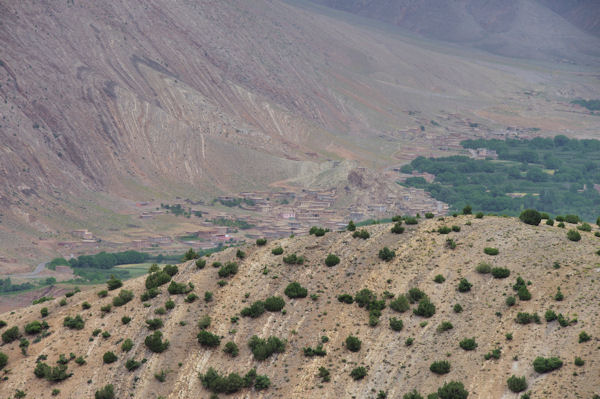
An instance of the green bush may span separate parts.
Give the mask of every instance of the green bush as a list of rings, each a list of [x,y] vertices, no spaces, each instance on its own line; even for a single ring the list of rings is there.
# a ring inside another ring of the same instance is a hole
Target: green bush
[[[356,226],[354,222],[351,219],[348,224],[346,229],[348,230],[346,231],[354,231],[356,230]]]
[[[124,305],[131,301],[134,297],[134,295],[132,291],[128,290],[121,290],[118,296],[114,297],[112,302],[115,307],[123,306]]]
[[[69,316],[64,319],[63,325],[68,328],[71,329],[79,330],[83,329],[85,325],[84,321],[80,315],[77,315],[73,318]]]
[[[361,348],[362,343],[360,339],[354,336],[350,335],[346,338],[345,342],[346,348],[352,352],[358,352]]]
[[[522,221],[527,224],[537,226],[541,222],[542,216],[537,210],[531,209],[527,209],[523,211],[522,211],[519,217],[521,221]]]
[[[287,264],[298,264],[300,265],[304,263],[304,257],[302,256],[297,256],[296,253],[293,253],[283,257],[283,262]]]
[[[585,222],[581,224],[583,225],[577,226],[577,228],[578,230],[587,232],[591,232],[592,228],[591,225]]]
[[[113,275],[112,274],[109,280],[107,280],[107,284],[108,290],[114,290],[119,288],[122,287],[123,284],[121,280],[118,279]]]
[[[510,276],[510,270],[506,268],[496,267],[495,267],[491,269],[491,273],[493,277],[497,279],[501,279],[506,278]]]
[[[232,341],[230,341],[226,343],[222,351],[228,354],[232,357],[237,357],[239,353],[239,349],[237,345]]]
[[[184,255],[182,261],[183,259],[183,262],[199,258],[199,256],[191,247]]]
[[[219,269],[218,273],[219,277],[224,278],[237,274],[238,270],[238,264],[235,262],[229,262]]]
[[[317,356],[322,357],[326,356],[326,350],[324,349],[322,344],[318,344],[316,348],[309,347],[305,347],[303,348],[303,352],[306,357],[312,357]]]
[[[204,269],[206,265],[206,260],[204,259],[199,259],[197,260],[196,260],[195,264],[198,270],[199,269]]]
[[[354,231],[353,235],[351,236],[354,238],[360,238],[365,240],[369,238],[370,238],[370,234],[366,229],[362,229],[360,230]]]
[[[446,279],[440,274],[439,274],[435,276],[433,281],[439,284],[443,283]]]
[[[552,310],[550,309],[545,312],[545,319],[548,323],[557,319],[557,314]]]
[[[102,290],[97,293],[97,295],[101,298],[106,297],[108,295],[108,291],[106,290]]]
[[[508,296],[505,302],[507,306],[511,307],[515,305],[516,303],[516,298],[512,296]]]
[[[199,329],[203,330],[208,328],[211,324],[211,317],[208,315],[203,315],[199,320],[197,324]]]
[[[169,346],[169,340],[162,340],[162,333],[159,331],[155,331],[154,333],[146,337],[144,343],[151,351],[156,353],[160,353],[166,350]]]
[[[458,291],[461,292],[466,292],[470,291],[472,286],[473,286],[466,278],[462,278],[459,283],[458,287]]]
[[[444,234],[442,235],[448,234],[452,231],[450,227],[446,226],[443,226],[439,227],[438,230],[437,230],[439,234]]]
[[[591,338],[591,336],[587,333],[585,331],[581,331],[579,335],[578,343],[583,343],[589,341]]]
[[[307,289],[303,287],[297,282],[292,282],[285,288],[284,293],[290,298],[305,298],[307,295]]]
[[[437,390],[438,399],[467,399],[469,393],[464,389],[464,385],[461,382],[451,381],[446,383],[441,387]]]
[[[386,261],[391,261],[396,255],[394,251],[389,249],[388,247],[384,247],[379,251],[378,256],[381,260]]]
[[[163,271],[172,277],[173,276],[178,273],[178,266],[168,264],[163,267]]]
[[[184,300],[187,303],[191,303],[195,301],[195,300],[199,298],[197,294],[193,293],[189,293]]]
[[[453,325],[448,321],[444,321],[437,327],[437,331],[440,332],[449,331],[447,330],[453,329]]]
[[[284,252],[282,247],[275,247],[277,248],[273,248],[271,252],[274,255],[280,255],[284,253],[282,252]]]
[[[546,373],[561,368],[563,364],[562,360],[556,357],[546,358],[541,357],[537,357],[533,362],[533,366],[535,371],[539,373]]]
[[[267,298],[264,303],[264,306],[267,311],[273,312],[277,312],[282,310],[285,305],[285,302],[283,298],[278,296],[274,296]]]
[[[340,302],[348,304],[352,304],[354,301],[352,295],[346,294],[347,293],[339,295],[338,296],[337,298],[339,302]]]
[[[403,295],[400,295],[395,299],[390,302],[390,308],[397,312],[401,313],[405,312],[410,309],[409,301],[406,296],[402,294]]]
[[[576,242],[581,240],[581,236],[579,232],[576,230],[572,229],[567,232],[567,238],[572,241]]]
[[[402,222],[400,220],[398,223],[397,221],[391,229],[391,232],[395,234],[402,234],[405,230],[406,229],[402,226]]]
[[[421,316],[427,318],[432,317],[435,313],[436,309],[434,304],[430,302],[429,297],[428,299],[427,297],[420,300],[417,309],[414,309],[413,312],[416,315]]]
[[[397,319],[393,317],[389,319],[390,328],[394,331],[401,331],[403,327],[403,322],[401,319]]]
[[[109,351],[108,351],[104,353],[103,357],[103,361],[105,364],[109,364],[115,362],[118,358],[113,352]]]
[[[212,267],[214,268],[218,268],[222,267],[222,263],[217,261],[216,261],[212,263]]]
[[[131,321],[131,317],[127,316],[124,316],[121,318],[122,324],[126,325],[127,324]]]
[[[482,262],[478,264],[476,268],[476,271],[481,274],[486,274],[490,273],[492,269],[491,265],[485,262]]]
[[[115,397],[114,388],[112,384],[110,384],[105,386],[99,390],[95,392],[95,399],[114,399]]]
[[[324,367],[320,367],[319,369],[318,376],[321,378],[322,382],[329,382],[330,380],[330,373],[328,369]]]
[[[565,224],[562,222],[561,222],[557,224],[557,227],[561,228],[565,228]]]
[[[125,366],[128,371],[133,371],[137,369],[141,366],[142,363],[132,358],[131,358],[126,361]]]
[[[129,352],[133,347],[133,341],[130,339],[128,338],[124,340],[121,345],[121,350],[124,352]]]
[[[499,251],[497,248],[490,247],[486,247],[485,246],[484,251],[485,254],[493,256],[498,255]]]
[[[450,364],[448,361],[442,360],[444,361],[437,361],[433,362],[430,366],[430,371],[431,371],[436,374],[440,375],[447,374],[450,370]]]
[[[328,255],[325,260],[325,264],[329,267],[332,267],[340,263],[340,258],[337,256],[333,254],[328,254]]]
[[[160,271],[158,272],[152,273],[146,277],[145,286],[148,289],[156,288],[167,283],[171,280],[171,276],[165,272],[164,271]]]
[[[463,349],[469,351],[476,349],[478,345],[477,344],[474,338],[465,338],[459,342],[459,346]]]
[[[453,307],[454,314],[455,313],[461,313],[463,310],[462,306],[459,304],[455,304]]]
[[[424,399],[422,395],[421,395],[415,390],[413,390],[413,391],[403,395],[403,399]]]
[[[496,348],[484,355],[485,360],[488,360],[492,358],[497,359],[499,359],[501,355],[501,350],[500,348]]]
[[[418,219],[416,217],[412,217],[408,216],[410,217],[405,217],[405,219],[404,220],[407,225],[414,225],[418,224]]]
[[[1,370],[7,365],[8,361],[8,356],[2,352],[0,352],[0,370]]]
[[[265,340],[254,335],[250,339],[248,345],[252,352],[255,359],[261,361],[266,359],[275,353],[283,353],[285,350],[285,342],[276,337],[272,336]]]
[[[557,289],[556,295],[555,293],[554,299],[557,301],[562,301],[564,298],[564,296],[559,286]]]
[[[216,335],[205,330],[202,330],[198,333],[197,337],[198,341],[202,346],[207,347],[216,347],[220,345],[220,337]]]
[[[463,209],[463,215],[467,215],[472,214],[472,208],[471,206],[467,204]]]
[[[580,220],[579,216],[570,214],[569,214],[564,217],[564,221],[568,223],[575,224],[577,224]]]
[[[239,249],[236,252],[236,257],[239,259],[244,259],[246,257],[246,253],[243,251]]]
[[[507,379],[507,383],[508,387],[511,391],[516,393],[521,392],[527,389],[528,386],[525,377],[517,377],[513,374],[511,377]]]
[[[360,366],[355,368],[351,371],[350,376],[355,380],[359,380],[364,378],[367,374],[367,369],[364,367]]]
[[[554,224],[554,220],[552,219],[547,219],[546,221],[546,225],[551,226],[555,225]]]
[[[314,226],[312,227],[311,227],[309,231],[309,235],[315,235],[316,237],[320,237],[325,235],[326,232],[329,232],[329,229],[325,229],[320,227]]]
[[[27,324],[24,328],[25,333],[28,334],[32,335],[40,333],[42,330],[42,323],[36,320],[31,322]]]
[[[254,388],[257,390],[262,390],[270,388],[271,382],[267,375],[257,375],[254,384]]]
[[[140,297],[141,301],[144,302],[154,298],[160,294],[160,290],[158,288],[154,287],[144,292]]]
[[[42,317],[46,317],[49,313],[49,312],[47,307],[44,307],[40,309],[41,318]]]
[[[531,294],[527,288],[526,286],[522,286],[518,289],[517,294],[520,300],[525,301],[527,301],[531,299]]]
[[[574,360],[575,367],[576,366],[580,367],[583,366],[585,363],[585,361],[579,357],[576,357]],[[0,363],[0,369],[2,368]]]
[[[246,317],[256,318],[262,315],[265,311],[265,302],[261,301],[257,301],[251,304],[251,306],[243,308],[241,312],[240,311],[241,316]]]
[[[172,295],[180,294],[184,294],[188,293],[191,289],[183,283],[178,283],[172,280],[167,289],[168,293]]]
[[[456,225],[454,225],[451,227],[453,232],[459,232],[461,231],[461,227]]]
[[[157,330],[163,327],[163,321],[160,319],[156,318],[154,319],[150,319],[145,321],[147,325],[148,329],[153,330]]]
[[[518,312],[517,316],[515,321],[520,324],[528,324],[532,322],[535,322],[536,324],[540,324],[540,320],[539,316],[535,313],[531,314],[523,312]]]

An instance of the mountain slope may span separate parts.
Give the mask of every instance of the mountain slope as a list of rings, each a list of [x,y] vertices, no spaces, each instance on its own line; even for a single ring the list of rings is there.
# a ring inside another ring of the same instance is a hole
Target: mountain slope
[[[596,393],[599,369],[598,344],[600,319],[596,310],[598,278],[598,238],[583,231],[581,242],[568,241],[565,229],[543,225],[534,228],[511,218],[461,216],[444,220],[426,220],[398,235],[390,233],[390,224],[367,226],[371,236],[367,241],[352,237],[350,232],[329,233],[322,237],[298,237],[270,242],[265,247],[247,247],[245,260],[238,260],[234,248],[208,258],[206,268],[198,270],[192,261],[181,265],[173,280],[192,284],[200,299],[186,304],[183,295],[168,295],[165,285],[159,288],[161,294],[141,305],[144,277],[126,282],[124,288],[135,292],[134,300],[107,313],[100,311],[119,291],[109,291],[108,297],[99,299],[94,290],[75,294],[61,307],[56,300],[0,316],[8,325],[1,331],[40,319],[40,308],[48,306],[50,335],[29,346],[27,357],[20,353],[18,342],[3,345],[0,350],[8,355],[8,379],[0,384],[3,394],[22,389],[31,397],[49,398],[52,388],[60,389],[59,398],[91,398],[96,390],[111,382],[118,397],[149,398],[209,397],[197,376],[212,367],[222,373],[236,372],[243,375],[252,368],[268,376],[273,386],[263,391],[242,390],[233,397],[353,397],[370,398],[381,390],[394,399],[415,388],[426,395],[450,380],[460,380],[473,398],[512,398],[505,381],[512,375],[525,376],[533,397],[562,398],[575,394],[586,399]],[[369,312],[355,304],[344,304],[335,299],[344,292],[352,295],[366,287],[383,299],[386,291],[397,296],[416,286],[425,292],[437,309],[432,318],[417,317],[412,310],[401,314],[391,309],[389,298],[376,327],[369,326]],[[61,353],[85,357],[87,364],[78,367],[72,360],[67,367],[74,375],[59,383],[47,383],[32,374],[40,355],[48,356],[46,362],[53,366]],[[285,351],[260,362],[254,359],[247,343],[253,334],[265,338],[272,335],[287,341]],[[267,312],[256,319],[239,316],[241,309],[274,294],[285,298],[285,312]],[[145,319],[161,318],[165,325],[160,329],[171,344],[163,354],[152,354],[144,344],[145,337],[152,333],[146,326]],[[223,337],[218,348],[201,347],[197,342],[198,322],[205,315],[212,317],[208,331]],[[527,287],[533,298],[508,308],[505,298],[516,295],[512,288],[518,275],[532,284]],[[537,357],[558,356],[565,364],[559,369],[543,375],[534,371],[531,363]],[[483,261],[510,269],[510,278],[500,280],[474,270]],[[220,278],[211,262],[239,261],[239,272],[232,277]],[[287,265],[270,250],[280,245],[286,256],[293,253],[306,257],[304,265]],[[289,299],[283,292],[291,281],[296,281],[308,289],[308,298]],[[545,322],[544,313],[550,308],[576,322],[561,329],[557,321]],[[62,326],[64,317],[80,314],[86,322],[83,330],[70,330]],[[451,362],[450,373],[437,377],[428,368],[437,359]],[[316,347],[325,335],[328,339],[323,345],[327,356],[304,357],[303,347]],[[541,323],[516,324],[518,312],[538,313]],[[350,333],[363,341],[360,351],[353,353],[343,343]],[[239,347],[239,357],[232,358],[221,350],[227,341],[234,341]],[[376,254],[385,245],[398,254],[389,262],[381,261]],[[369,372],[363,380],[355,381],[348,374],[357,366],[365,366]],[[479,346],[472,352],[459,348],[459,341],[472,336]],[[128,372],[123,364],[129,359],[146,360],[136,371]],[[461,231],[443,235],[435,231],[442,225],[459,225]],[[339,255],[341,263],[330,268],[323,261],[329,252]],[[155,313],[170,297],[176,305],[163,316]],[[391,316],[403,320],[403,329],[395,333],[388,324]],[[473,285],[469,292],[456,291],[460,278],[467,278]],[[323,383],[317,375],[320,367],[329,368],[332,381]],[[497,347],[502,348],[499,360],[484,360],[484,355]],[[103,353],[113,351],[119,358],[112,364],[102,364]],[[126,354],[119,348],[126,337],[133,341],[133,349]],[[494,257],[483,254],[483,247],[497,247],[500,254]],[[580,343],[577,338],[583,329],[593,336],[590,341]],[[110,332],[110,338],[91,337],[94,329]],[[452,322],[453,328],[441,333],[437,328],[444,321]],[[203,301],[204,291],[215,293],[212,302]],[[572,364],[576,355],[586,362],[581,368]],[[565,297],[561,302],[552,299],[559,288]],[[458,245],[453,251],[445,243],[451,237]],[[167,370],[164,383],[153,376]],[[442,284],[432,281],[439,273],[446,279]],[[125,314],[133,319],[126,326],[120,321]],[[463,305],[461,314],[452,311],[456,303]],[[91,309],[81,310],[84,300],[92,304]],[[405,346],[406,338],[415,338],[412,346]],[[224,279],[228,283],[220,288],[216,281]],[[512,332],[512,341],[504,336]]]
[[[474,46],[496,54],[515,57],[584,63],[597,62],[599,44],[597,18],[600,8],[595,1],[578,2],[518,0],[502,1],[486,1],[468,0],[451,2],[435,0],[404,0],[400,1],[386,0],[315,0],[320,3],[334,8],[390,23],[431,38]]]

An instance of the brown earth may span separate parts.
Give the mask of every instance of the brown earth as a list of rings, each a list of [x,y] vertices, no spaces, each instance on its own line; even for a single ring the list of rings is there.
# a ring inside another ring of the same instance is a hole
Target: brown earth
[[[270,378],[272,385],[266,392],[245,390],[227,397],[298,398],[374,398],[379,390],[388,391],[388,398],[399,398],[414,388],[426,395],[452,379],[463,382],[471,398],[518,398],[507,389],[506,379],[512,375],[525,376],[533,397],[552,399],[572,397],[590,398],[598,392],[600,377],[598,294],[600,239],[584,231],[580,242],[570,242],[564,229],[543,225],[532,227],[513,218],[461,216],[444,220],[423,220],[400,235],[391,234],[389,224],[367,226],[371,236],[367,241],[352,237],[350,232],[328,233],[323,237],[303,236],[270,242],[264,247],[248,247],[238,273],[219,289],[217,272],[210,263],[236,260],[234,248],[208,258],[206,267],[199,271],[191,261],[181,265],[173,280],[192,284],[200,299],[186,304],[182,295],[169,295],[163,285],[160,295],[143,306],[139,299],[144,287],[144,277],[126,282],[124,288],[135,292],[135,300],[102,316],[101,305],[109,304],[118,291],[111,291],[108,298],[99,299],[94,292],[83,292],[67,299],[67,305],[61,308],[56,300],[0,316],[11,327],[40,319],[40,307],[49,307],[50,336],[30,345],[27,356],[22,355],[16,342],[0,347],[9,357],[6,379],[0,382],[0,390],[5,397],[20,389],[27,392],[27,397],[50,398],[52,389],[60,389],[59,398],[92,398],[96,390],[109,383],[114,384],[117,398],[209,398],[197,375],[212,366],[219,371],[244,373],[253,367]],[[398,296],[414,286],[424,290],[437,308],[434,316],[427,319],[385,307],[377,327],[368,326],[368,312],[354,304],[342,304],[335,298],[342,293],[354,294],[365,287],[381,296],[385,290]],[[33,373],[37,356],[46,355],[48,364],[54,365],[60,353],[84,356],[87,364],[80,366],[69,362],[70,379],[54,384],[36,378]],[[285,313],[266,313],[256,319],[240,318],[236,324],[230,321],[244,306],[275,294],[286,298]],[[261,362],[254,360],[246,342],[253,334],[262,337],[273,335],[286,340],[286,351]],[[153,354],[142,343],[149,333],[144,320],[159,317],[166,323],[162,331],[171,344],[163,354]],[[213,319],[208,330],[223,337],[220,348],[204,349],[196,341],[197,321],[205,314]],[[506,296],[515,295],[511,287],[518,275],[530,282],[531,301],[519,301],[512,309],[505,305]],[[561,369],[545,374],[537,374],[531,364],[536,356],[558,356],[565,362]],[[511,269],[508,279],[495,279],[474,270],[481,261]],[[270,251],[281,244],[285,254],[296,253],[308,259],[303,266],[288,266]],[[283,292],[290,281],[297,281],[308,289],[309,298],[288,299]],[[546,323],[543,313],[550,308],[578,322],[562,329],[555,321]],[[326,357],[305,358],[301,348],[316,345],[327,335]],[[64,317],[78,314],[85,318],[85,329],[78,331],[63,328]],[[538,313],[542,320],[540,324],[519,325],[514,321],[518,312]],[[449,360],[451,373],[439,377],[428,370],[434,360]],[[349,352],[342,343],[350,333],[362,339],[362,349],[356,353]],[[232,359],[221,350],[226,341],[237,342],[241,355]],[[382,262],[376,254],[384,245],[396,251],[396,257],[390,262]],[[369,368],[364,380],[353,381],[348,373],[359,364]],[[124,366],[127,358],[148,359],[138,370],[129,373]],[[474,337],[479,347],[467,353],[457,343],[465,337]],[[177,305],[163,317],[153,312],[170,297]],[[461,231],[442,236],[435,230],[441,225],[460,225]],[[387,323],[390,316],[402,319],[405,327],[399,332],[392,331]],[[328,269],[323,259],[331,252],[340,256],[341,264]],[[331,382],[321,382],[316,373],[321,365],[331,370]],[[471,292],[459,293],[456,287],[463,276],[473,284]],[[503,350],[499,360],[484,360],[484,354],[498,346]],[[102,354],[112,350],[119,358],[116,363],[102,365]],[[130,353],[121,353],[120,342],[130,337],[135,343]],[[445,332],[435,331],[442,321],[450,321],[455,328]],[[579,343],[577,335],[584,330],[593,336],[589,342]],[[494,257],[483,254],[483,247],[497,247],[500,254]],[[94,329],[111,332],[110,338],[91,337]],[[169,370],[163,384],[153,377],[162,370]],[[552,299],[559,286],[565,298],[561,303]],[[213,302],[202,301],[205,290],[215,293]],[[584,366],[576,367],[572,362],[577,355],[586,361]],[[449,237],[459,245],[453,251],[445,245]],[[438,273],[447,279],[439,285],[432,281]],[[455,314],[451,307],[458,302],[465,310]],[[127,326],[120,322],[125,314],[133,318]],[[92,303],[91,310],[82,310],[81,302]],[[415,338],[413,346],[405,346],[406,338]],[[513,340],[506,341],[505,333],[513,333]]]

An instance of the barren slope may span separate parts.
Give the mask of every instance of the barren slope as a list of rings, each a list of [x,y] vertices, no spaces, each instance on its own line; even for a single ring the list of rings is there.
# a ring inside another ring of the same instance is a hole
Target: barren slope
[[[133,301],[102,316],[100,307],[110,303],[117,291],[111,291],[108,298],[99,299],[94,292],[79,292],[62,308],[56,300],[0,316],[11,328],[39,319],[40,307],[48,306],[50,313],[46,318],[52,334],[29,347],[28,356],[21,355],[17,341],[0,347],[9,356],[7,380],[0,382],[0,390],[5,397],[16,389],[26,390],[28,397],[49,398],[52,388],[60,388],[59,398],[91,398],[97,389],[112,382],[119,398],[192,398],[209,396],[197,376],[212,366],[219,371],[245,373],[252,367],[269,376],[273,386],[262,392],[243,390],[230,397],[299,398],[371,398],[380,390],[388,391],[388,398],[398,398],[414,388],[427,395],[449,380],[462,381],[472,398],[517,398],[507,389],[506,380],[510,375],[525,376],[534,397],[555,398],[577,397],[590,398],[600,385],[598,292],[600,239],[586,232],[580,242],[567,241],[565,229],[547,226],[532,227],[510,218],[460,216],[442,221],[428,219],[398,235],[390,233],[390,225],[368,226],[371,236],[367,241],[352,237],[350,232],[291,238],[269,243],[264,247],[249,247],[237,273],[221,289],[212,262],[237,260],[233,249],[207,259],[207,266],[199,271],[191,261],[181,265],[173,280],[193,283],[200,300],[186,304],[183,295],[168,295],[165,284],[145,308],[140,300],[145,278],[125,282],[125,288],[135,292]],[[415,286],[423,290],[437,307],[434,316],[427,319],[408,312],[398,313],[386,306],[376,327],[368,326],[368,312],[355,304],[342,304],[336,296],[369,288],[381,297],[384,290],[399,296]],[[68,368],[75,375],[55,385],[35,377],[33,373],[37,357],[46,354],[48,364],[53,365],[60,353],[84,356],[87,364],[80,366],[71,361]],[[241,317],[236,324],[230,321],[243,307],[274,294],[286,298],[285,313],[266,313],[256,319]],[[271,334],[287,341],[285,352],[263,361],[255,361],[246,343],[252,335],[268,338]],[[156,317],[164,320],[162,331],[171,344],[166,352],[155,355],[144,346],[144,339],[150,332],[143,321]],[[205,314],[213,319],[208,331],[222,336],[220,348],[201,348],[196,339],[198,320]],[[504,303],[507,296],[516,295],[511,287],[518,275],[530,282],[531,301],[519,301],[511,309]],[[537,374],[531,364],[536,356],[558,356],[565,362],[561,369],[545,374]],[[482,260],[512,271],[508,279],[495,279],[474,270]],[[287,266],[270,250],[280,244],[284,249],[284,256],[294,252],[307,258],[304,265]],[[308,288],[309,298],[288,299],[283,290],[293,280]],[[578,322],[562,329],[556,321],[544,322],[544,312],[550,308]],[[326,357],[304,357],[302,348],[315,346],[327,335]],[[82,331],[69,330],[62,326],[64,317],[79,314],[86,320]],[[539,313],[542,324],[519,325],[514,320],[518,312]],[[439,377],[428,370],[434,360],[448,360],[451,364],[450,374]],[[350,333],[362,339],[362,349],[356,353],[349,352],[342,343]],[[221,350],[226,342],[232,340],[240,347],[239,357],[231,358]],[[385,245],[396,251],[397,256],[390,262],[381,261],[376,254]],[[359,364],[369,369],[364,380],[353,381],[348,373]],[[129,373],[123,365],[128,358],[149,359],[137,370]],[[463,351],[458,341],[473,336],[479,346],[473,351]],[[164,317],[154,313],[169,297],[177,303]],[[460,225],[461,231],[443,235],[431,231],[442,225]],[[398,333],[389,328],[389,317],[402,318],[405,327]],[[316,376],[321,365],[330,369],[332,381],[324,383]],[[457,292],[458,281],[465,276],[473,285],[471,292]],[[342,263],[330,268],[323,261],[328,253],[338,254]],[[119,357],[115,363],[102,365],[102,354],[112,350]],[[484,354],[499,346],[503,352],[498,360],[484,360]],[[121,353],[120,344],[127,337],[135,342],[131,353]],[[589,342],[578,343],[578,334],[584,329],[593,336]],[[444,332],[435,331],[442,321],[450,321],[455,328]],[[483,247],[498,247],[500,254],[494,257],[483,254]],[[98,328],[111,333],[110,338],[92,337],[92,331]],[[153,377],[162,370],[170,370],[163,384]],[[205,291],[213,291],[215,300],[207,303],[202,299]],[[561,303],[552,299],[559,286],[565,298]],[[446,247],[446,238],[453,238],[459,245],[453,250]],[[572,365],[577,355],[586,361],[582,368]],[[437,285],[432,279],[439,273],[447,280]],[[125,314],[133,318],[126,326],[120,322]],[[453,305],[462,304],[462,313],[453,313]],[[93,304],[90,310],[80,309],[83,301]],[[414,337],[414,345],[407,347],[404,340]],[[506,341],[505,333],[513,333],[513,340]]]

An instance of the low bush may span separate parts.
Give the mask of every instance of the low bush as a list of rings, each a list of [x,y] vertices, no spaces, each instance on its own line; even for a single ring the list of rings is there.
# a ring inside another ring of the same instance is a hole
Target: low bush
[[[540,223],[542,219],[542,215],[537,210],[531,209],[527,209],[523,211],[522,211],[519,217],[521,221],[522,221],[527,224],[536,226]]]
[[[460,382],[455,381],[451,381],[446,383],[438,389],[437,394],[437,399],[467,399],[469,393],[464,389],[464,385]]]
[[[43,328],[42,323],[36,320],[31,322],[27,324],[24,328],[25,333],[31,335],[37,334],[41,332]]]
[[[133,371],[137,369],[141,366],[142,363],[132,358],[131,358],[126,361],[125,366],[128,371]]]
[[[510,270],[506,268],[496,267],[495,267],[491,269],[491,273],[493,277],[497,279],[501,279],[506,278],[510,276]]]
[[[252,302],[251,306],[243,308],[240,313],[242,317],[247,317],[256,318],[262,315],[265,311],[265,302],[261,301],[257,301],[253,303]]]
[[[290,298],[304,298],[306,297],[308,293],[307,289],[303,287],[297,282],[292,282],[285,288],[284,293]]]
[[[355,380],[359,380],[364,378],[367,374],[367,369],[364,367],[360,366],[355,368],[351,371],[350,376]]]
[[[400,234],[404,233],[405,229],[402,225],[402,222],[398,222],[394,224],[395,225],[391,228],[391,232],[395,234]]]
[[[283,257],[283,262],[287,264],[296,264],[300,265],[304,263],[304,257],[302,256],[297,256],[296,253],[293,253]]]
[[[236,257],[241,260],[246,258],[246,253],[243,251],[239,249],[236,252]]]
[[[346,348],[352,352],[358,352],[361,348],[362,343],[360,339],[354,336],[350,335],[346,338],[345,342]]]
[[[216,347],[220,345],[220,341],[221,339],[219,336],[205,330],[202,330],[198,333],[197,337],[198,341],[202,346],[207,347]]]
[[[326,266],[331,267],[332,267],[340,263],[340,259],[337,255],[333,254],[328,254],[328,255],[325,260],[325,262]]]
[[[401,294],[395,299],[390,302],[390,308],[397,312],[402,313],[407,311],[410,307],[408,298],[405,295]]]
[[[203,330],[208,328],[211,324],[211,317],[208,315],[203,315],[199,320],[197,324],[199,329]]]
[[[140,297],[141,301],[144,302],[154,298],[160,294],[160,290],[158,288],[154,287],[142,293],[142,294]]]
[[[280,255],[284,253],[282,252],[284,252],[282,247],[275,247],[277,248],[273,248],[271,252],[274,255]]]
[[[394,331],[401,331],[403,327],[403,322],[401,319],[397,319],[393,317],[389,319],[390,328]]]
[[[197,260],[196,260],[195,264],[198,270],[199,269],[204,269],[206,265],[206,260],[204,259],[199,259]]]
[[[123,284],[121,280],[116,278],[113,274],[110,278],[111,279],[107,280],[107,284],[108,290],[114,290],[119,288],[122,287]]]
[[[457,288],[459,292],[466,292],[470,291],[473,284],[470,283],[466,278],[462,278],[459,283],[458,288]]]
[[[124,352],[129,352],[133,347],[133,341],[130,339],[128,338],[124,340],[121,345],[121,350]]]
[[[189,293],[184,300],[187,303],[191,303],[195,301],[195,300],[199,298],[199,296],[198,295],[194,293]]]
[[[437,327],[437,331],[440,332],[449,331],[447,330],[453,329],[453,325],[448,321],[444,321]]]
[[[159,331],[155,331],[154,333],[146,337],[144,342],[146,346],[153,352],[157,353],[161,353],[168,349],[169,345],[169,340],[162,340],[162,333]]]
[[[232,357],[237,357],[239,353],[239,349],[237,345],[232,341],[230,341],[226,343],[222,351],[228,354]]]
[[[264,306],[267,311],[273,312],[277,312],[282,310],[285,305],[285,302],[283,298],[278,296],[274,296],[267,298],[264,302]]]
[[[365,240],[369,238],[370,238],[370,234],[366,229],[362,229],[360,230],[354,231],[353,235],[351,236],[354,238],[360,238]]]
[[[557,357],[543,358],[545,357],[537,357],[533,362],[533,366],[535,371],[539,373],[546,373],[561,368],[563,365],[563,361]]]
[[[178,266],[168,264],[163,267],[163,271],[172,277],[173,276],[178,273]]]
[[[261,361],[266,359],[275,353],[284,353],[286,344],[285,342],[276,337],[272,336],[265,340],[254,335],[250,339],[248,345],[252,352],[255,359]]]
[[[134,295],[132,291],[128,290],[121,290],[117,296],[113,298],[112,304],[116,307],[122,306],[124,305],[131,301],[134,297]]]
[[[581,343],[587,342],[587,341],[591,340],[591,336],[587,333],[585,331],[581,331],[578,338],[578,342]]]
[[[477,344],[474,338],[465,338],[459,342],[459,346],[463,349],[467,351],[470,351],[476,349],[478,345]]]
[[[493,359],[499,359],[501,354],[501,350],[500,348],[496,348],[484,355],[484,359],[486,360]]]
[[[427,318],[431,317],[435,314],[436,308],[434,304],[430,302],[429,298],[424,298],[420,300],[417,308],[413,310],[413,314]]]
[[[430,366],[430,371],[431,371],[436,374],[440,375],[447,374],[450,370],[451,367],[449,362],[444,360],[442,361],[437,361],[433,362]]]
[[[320,237],[325,235],[326,233],[330,231],[329,229],[325,229],[320,227],[314,226],[312,227],[311,227],[309,231],[309,235],[315,235],[316,237]]]
[[[550,309],[545,312],[545,319],[548,323],[557,319],[557,314],[552,310]]]
[[[103,357],[103,361],[105,364],[109,364],[115,362],[118,358],[113,352],[109,351],[108,351],[104,353]]]
[[[352,304],[354,301],[352,295],[346,294],[347,293],[339,295],[338,296],[337,298],[339,302],[340,302],[348,304]]]
[[[0,370],[2,370],[8,363],[8,357],[5,353],[1,352],[0,353]]]
[[[507,383],[508,387],[511,391],[516,393],[521,392],[527,389],[528,386],[525,377],[517,377],[513,374],[511,377],[507,379]]]
[[[396,256],[395,251],[391,250],[387,247],[384,247],[379,251],[378,256],[381,260],[386,261],[390,261]]]
[[[491,272],[492,268],[490,264],[485,262],[482,262],[478,264],[476,268],[476,271],[481,274],[487,274]]]
[[[127,316],[124,316],[121,318],[122,324],[126,325],[127,324],[131,321],[131,317]]]
[[[184,283],[178,283],[172,280],[167,289],[167,290],[171,295],[184,294],[188,293],[191,289]]]
[[[446,279],[440,274],[439,274],[435,276],[433,281],[439,284],[444,283]]]
[[[112,384],[110,384],[105,386],[99,390],[95,392],[95,399],[114,399],[115,397],[114,388]]]
[[[237,274],[238,270],[238,264],[235,262],[228,262],[223,266],[219,269],[218,273],[219,277],[224,278]]]
[[[159,271],[159,272],[152,273],[146,277],[145,286],[148,289],[156,288],[167,283],[172,280],[170,275],[163,271]]]
[[[506,305],[510,307],[514,306],[516,303],[516,298],[512,296],[508,296],[505,301]]]
[[[153,330],[157,330],[163,327],[163,321],[160,319],[157,318],[153,319],[149,319],[145,321],[148,328],[148,329]]]
[[[576,230],[572,229],[567,232],[567,238],[571,241],[572,241],[576,242],[581,240],[581,236],[579,232]]]
[[[576,357],[574,360],[574,365],[580,367],[584,365],[585,363],[585,361],[579,357]],[[0,368],[1,370],[1,366]]]
[[[446,226],[443,226],[439,227],[438,230],[437,230],[439,234],[448,234],[452,231],[450,227]]]
[[[85,324],[85,323],[81,316],[79,315],[74,316],[76,317],[72,317],[68,316],[64,319],[63,324],[66,327],[70,329],[80,330],[84,328]]]
[[[526,286],[522,286],[518,289],[517,294],[520,300],[525,301],[527,301],[531,299],[531,294],[527,288]]]
[[[499,250],[497,248],[489,247],[485,247],[484,249],[484,253],[488,255],[494,256],[499,254]]]
[[[309,347],[305,347],[303,348],[303,352],[306,357],[312,357],[316,356],[323,357],[327,354],[325,349],[323,349],[323,345],[319,344],[316,348]]]

